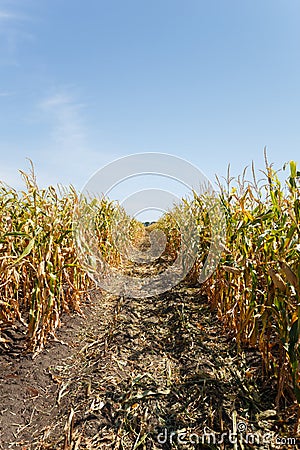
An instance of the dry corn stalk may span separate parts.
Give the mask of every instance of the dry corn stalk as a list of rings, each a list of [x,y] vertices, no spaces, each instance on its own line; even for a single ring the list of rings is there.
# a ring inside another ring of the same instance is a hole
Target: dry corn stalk
[[[286,291],[287,286],[286,284],[280,275],[274,271],[275,270],[271,268],[267,271],[270,276],[274,284],[274,286],[282,292],[285,293]]]
[[[280,261],[280,264],[281,268],[285,275],[289,283],[298,291],[299,289],[299,281],[297,276],[295,273],[287,263],[283,261]]]

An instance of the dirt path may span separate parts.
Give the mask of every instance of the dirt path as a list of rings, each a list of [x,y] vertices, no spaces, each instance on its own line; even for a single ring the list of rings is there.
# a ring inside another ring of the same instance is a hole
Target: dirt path
[[[280,434],[289,434],[292,426],[292,409],[281,417],[274,411],[275,388],[273,380],[262,381],[260,356],[251,350],[237,356],[234,340],[224,330],[221,323],[210,310],[199,290],[181,285],[162,295],[145,299],[127,299],[97,292],[85,309],[86,319],[77,315],[64,317],[65,324],[57,334],[58,338],[67,343],[49,342],[44,352],[33,360],[16,349],[16,341],[22,335],[11,335],[12,347],[3,350],[0,359],[1,368],[0,403],[0,449],[71,449],[161,449],[182,448],[186,449],[205,448],[217,449],[238,448],[297,448],[293,446],[277,446],[261,442],[266,432],[274,437]],[[234,444],[228,433],[237,429],[244,431],[239,436],[254,435],[256,444]],[[220,443],[222,432],[227,443]],[[203,435],[210,432],[210,437]]]

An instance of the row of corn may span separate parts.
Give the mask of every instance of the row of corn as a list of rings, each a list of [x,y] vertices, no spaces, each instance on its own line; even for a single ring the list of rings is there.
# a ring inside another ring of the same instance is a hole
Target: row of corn
[[[0,183],[0,342],[6,346],[5,329],[18,323],[25,325],[27,348],[31,351],[37,351],[42,348],[48,336],[59,326],[62,312],[80,311],[84,297],[94,286],[78,258],[73,223],[74,212],[78,205],[85,203],[86,199],[80,198],[73,187],[67,189],[50,187],[43,189],[38,189],[33,171],[29,175],[22,173],[27,188],[20,192]],[[120,257],[111,234],[111,225],[116,213],[120,209],[118,205],[103,198],[97,201],[97,210],[95,216],[95,224],[99,238],[99,246],[104,257],[112,264],[120,263]]]
[[[300,305],[299,301],[300,289],[300,174],[297,170],[296,163],[292,161],[289,165],[290,174],[283,186],[280,181],[276,172],[266,163],[265,184],[259,186],[254,173],[252,183],[239,180],[238,190],[227,185],[227,189],[222,191],[222,199],[226,213],[227,225],[227,252],[214,276],[214,285],[208,288],[209,298],[227,325],[234,330],[238,345],[247,345],[258,348],[262,355],[266,375],[275,374],[277,382],[277,403],[285,395],[293,395],[300,405],[300,324],[299,319]]]
[[[236,180],[228,176],[225,185],[221,183],[217,201],[221,204],[226,226],[223,237],[221,259],[203,288],[209,300],[226,326],[233,331],[239,347],[248,346],[259,349],[262,356],[265,376],[276,376],[278,404],[284,396],[294,397],[300,405],[300,323],[299,319],[300,269],[300,191],[299,174],[295,161],[289,164],[289,175],[283,186],[276,173],[266,161],[266,169],[263,180],[257,181],[254,169],[251,181],[246,181],[245,174]],[[5,333],[1,335],[2,330],[18,321],[26,325],[28,349],[33,351],[42,347],[49,333],[53,333],[59,324],[62,312],[80,309],[83,296],[94,286],[78,255],[78,245],[74,236],[74,210],[92,211],[93,225],[100,251],[109,265],[121,265],[123,260],[119,250],[125,246],[123,228],[127,228],[132,236],[138,238],[144,232],[138,222],[130,221],[117,205],[103,198],[99,200],[80,198],[72,187],[68,189],[38,189],[34,176],[23,173],[27,189],[21,193],[0,184],[0,341],[5,342]],[[194,192],[194,198],[184,201],[163,217],[158,226],[167,232],[167,254],[174,259],[178,253],[178,248],[186,246],[181,256],[182,264],[194,257],[195,263],[187,278],[191,282],[197,282],[205,266],[205,261],[217,237],[212,232],[212,211],[214,203],[209,195],[198,195]],[[191,213],[198,233],[195,240],[195,226],[191,231],[187,225],[183,234],[177,224],[190,224]],[[89,220],[83,228],[90,232]],[[91,241],[88,234],[85,240],[89,246]]]
[[[209,301],[227,328],[233,332],[239,348],[248,347],[258,349],[262,355],[264,375],[275,379],[277,384],[277,403],[287,397],[300,403],[300,316],[300,174],[293,160],[284,168],[290,170],[285,183],[280,182],[278,174],[266,161],[266,168],[262,179],[258,181],[253,166],[250,182],[246,178],[246,172],[237,179],[231,178],[229,174],[224,183],[220,182],[216,202],[221,203],[226,226],[223,241],[218,244],[221,251],[221,258],[208,280],[202,286]],[[210,249],[215,243],[212,234],[212,215],[210,211],[213,203],[207,194],[199,195],[195,193],[193,198],[178,205],[158,223],[168,234],[167,250],[175,259],[178,247],[182,245],[180,232],[175,219],[192,211],[199,234],[198,252],[194,267],[186,279],[191,283],[197,283]],[[191,240],[190,247],[194,247]]]

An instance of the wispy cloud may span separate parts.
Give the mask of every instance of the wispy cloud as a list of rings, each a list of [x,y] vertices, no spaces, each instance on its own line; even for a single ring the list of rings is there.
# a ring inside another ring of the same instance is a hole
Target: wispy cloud
[[[50,139],[46,140],[44,146],[44,153],[39,153],[40,163],[39,178],[43,180],[44,184],[61,182],[65,184],[73,183],[80,189],[94,171],[101,167],[109,162],[110,158],[114,156],[113,152],[104,151],[101,146],[96,148],[91,143],[87,121],[87,105],[81,102],[77,95],[68,88],[59,90],[43,99],[38,106],[39,111],[43,113],[42,117],[45,124],[45,121],[49,128]]]
[[[13,95],[13,93],[11,92],[6,92],[2,91],[2,93],[0,90],[0,97],[8,97]]]
[[[13,21],[11,20],[20,21],[27,20],[29,17],[26,15],[17,11],[7,10],[0,8],[0,21],[4,22],[5,21]]]
[[[16,15],[10,12],[5,11],[1,10],[0,11],[0,21],[10,20],[12,19],[16,19],[17,17]]]
[[[63,92],[60,92],[46,98],[41,102],[40,106],[43,111],[53,122],[53,129],[52,136],[54,140],[65,151],[80,149],[84,146],[85,134],[83,122],[80,113],[84,105],[83,105],[78,102],[70,95]]]
[[[23,24],[29,19],[28,16],[9,10],[0,9],[0,64],[5,65],[17,65],[17,51],[20,44],[22,42],[25,40],[33,40],[33,35],[25,30]]]
[[[59,183],[66,185],[72,184],[80,189],[94,172],[113,159],[119,156],[113,148],[107,149],[99,138],[96,144],[92,140],[88,118],[88,105],[82,102],[78,93],[75,93],[75,89],[67,87],[67,88],[56,89],[36,102],[34,112],[29,113],[28,124],[37,133],[33,133],[34,138],[19,142],[17,135],[15,141],[13,136],[10,140],[15,142],[9,146],[0,141],[0,153],[5,146],[0,167],[0,179],[17,188],[22,188],[23,184],[18,169],[28,171],[28,164],[26,157],[33,161],[37,176],[38,184],[42,187]],[[2,94],[10,94],[3,89]]]

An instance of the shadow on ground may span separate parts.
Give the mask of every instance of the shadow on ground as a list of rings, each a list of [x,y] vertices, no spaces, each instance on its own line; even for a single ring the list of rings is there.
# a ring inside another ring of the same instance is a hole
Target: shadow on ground
[[[6,368],[2,375],[1,439],[2,449],[111,449],[163,449],[180,448],[189,449],[202,448],[221,449],[234,448],[228,432],[242,431],[238,435],[241,442],[247,433],[255,436],[254,445],[244,444],[244,448],[280,448],[261,441],[267,432],[272,437],[289,434],[293,423],[292,411],[279,414],[274,407],[276,392],[274,380],[262,379],[260,354],[250,349],[237,355],[235,343],[207,304],[199,289],[182,284],[160,296],[143,299],[132,299],[100,293],[95,293],[85,318],[70,319],[67,344],[51,342],[44,352],[33,361],[29,356],[18,356],[14,366],[12,354],[1,355]],[[10,403],[13,396],[17,398],[17,402]],[[65,332],[69,327],[65,319]],[[17,379],[15,388],[9,389]],[[62,328],[61,340],[65,336]]]

